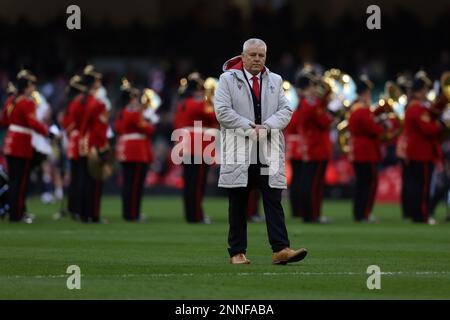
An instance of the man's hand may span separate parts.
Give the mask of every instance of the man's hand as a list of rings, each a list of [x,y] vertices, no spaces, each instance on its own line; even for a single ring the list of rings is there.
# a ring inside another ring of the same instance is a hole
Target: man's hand
[[[266,126],[258,124],[250,123],[250,126],[255,130],[257,139],[263,139],[267,137],[268,133],[268,129]]]
[[[51,141],[52,140],[56,138],[59,139],[61,136],[61,132],[57,126],[53,124],[54,125],[51,125],[48,131],[48,137]]]

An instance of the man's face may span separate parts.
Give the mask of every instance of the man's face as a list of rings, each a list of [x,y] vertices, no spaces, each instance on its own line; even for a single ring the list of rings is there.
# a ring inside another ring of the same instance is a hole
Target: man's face
[[[430,89],[429,87],[424,87],[424,88],[417,92],[417,97],[421,100],[426,100],[428,93]]]
[[[254,75],[256,75],[262,71],[265,64],[266,58],[266,52],[264,47],[260,46],[251,46],[247,48],[247,50],[242,53],[242,56],[244,67],[247,71]]]
[[[97,80],[96,78],[93,84],[93,88],[94,90],[98,90],[101,86],[101,84],[102,84],[100,79],[97,78]]]
[[[24,92],[24,93],[26,96],[30,96],[35,89],[36,88],[34,84],[35,83],[30,82],[29,83]]]

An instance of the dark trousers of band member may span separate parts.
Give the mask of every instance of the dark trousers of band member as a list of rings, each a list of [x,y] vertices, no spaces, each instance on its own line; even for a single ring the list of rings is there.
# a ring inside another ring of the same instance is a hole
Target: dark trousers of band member
[[[432,172],[434,167],[432,162],[423,162],[411,161],[409,164],[409,170],[411,177],[411,185],[407,195],[407,199],[409,202],[408,210],[411,210],[410,215],[414,222],[427,222],[428,220],[430,209],[430,188]]]
[[[302,161],[300,160],[291,160],[292,175],[289,193],[289,197],[291,206],[291,212],[293,217],[301,217],[300,196],[299,198],[300,193],[301,183],[304,183],[301,179]]]
[[[229,231],[228,240],[230,257],[240,253],[246,253],[247,243],[247,224],[246,213],[250,191],[255,187],[259,188],[262,194],[264,211],[269,239],[273,252],[277,252],[285,248],[290,246],[285,221],[284,213],[281,202],[282,189],[271,188],[268,181],[269,176],[260,174],[261,167],[255,163],[249,166],[248,175],[248,182],[247,187],[228,188],[229,198]]]
[[[147,172],[148,164],[141,162],[121,162],[123,179],[122,192],[122,215],[125,220],[130,221],[136,221],[140,219],[140,214],[144,184]]]
[[[21,158],[15,157],[7,156],[8,171],[9,181],[8,199],[9,205],[9,217],[10,221],[20,221],[23,217],[26,210],[25,205],[25,201],[29,182],[32,159]]]
[[[440,202],[444,201],[446,205],[446,214],[449,215],[448,195],[450,188],[450,178],[449,174],[450,170],[450,163],[448,159],[444,159],[443,165],[444,165],[442,172],[436,172],[436,180],[434,184],[434,189],[430,196],[430,208],[429,212],[430,216],[434,216],[437,207]]]
[[[204,213],[202,203],[206,184],[206,180],[209,167],[207,164],[203,163],[199,164],[195,164],[191,162],[191,164],[183,164],[184,187],[183,192],[183,198],[185,217],[186,221],[190,223],[201,223],[204,219]]]
[[[355,221],[361,221],[369,219],[371,213],[373,209],[378,183],[378,167],[377,163],[367,162],[354,162],[353,166],[355,174],[355,179],[353,203],[353,217]]]
[[[79,172],[80,176],[79,185],[79,193],[80,200],[79,214],[82,222],[100,222],[100,205],[103,182],[95,179],[89,174],[87,157],[81,157],[79,161]]]
[[[80,204],[82,200],[79,196],[80,188],[79,184],[80,180],[80,174],[79,170],[80,164],[79,160],[70,159],[70,182],[68,188],[68,210],[71,215],[78,215],[80,211]]]
[[[412,174],[411,176],[409,162],[403,160],[401,161],[402,173],[401,196],[402,217],[406,219],[407,218],[411,218],[410,214],[411,214],[412,210],[410,207],[410,202],[407,196],[411,193],[410,188],[411,188],[413,183],[412,178]]]
[[[321,210],[325,180],[325,173],[327,165],[327,161],[303,161],[301,165],[301,180],[299,188],[298,198],[300,214],[305,222],[316,222],[320,220]]]

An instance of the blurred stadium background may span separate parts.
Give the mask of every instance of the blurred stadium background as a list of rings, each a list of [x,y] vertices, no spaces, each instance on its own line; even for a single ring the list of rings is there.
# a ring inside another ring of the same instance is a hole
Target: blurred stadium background
[[[168,156],[171,146],[172,121],[180,78],[193,71],[199,71],[205,76],[219,77],[223,62],[230,57],[240,53],[243,41],[251,36],[260,37],[268,43],[268,66],[287,80],[292,82],[297,71],[304,63],[311,63],[325,70],[336,66],[353,76],[366,72],[375,83],[374,98],[382,91],[386,81],[394,78],[400,72],[412,75],[420,69],[425,69],[434,80],[444,71],[450,69],[450,51],[445,30],[450,30],[450,3],[445,0],[436,0],[424,6],[422,1],[372,1],[329,0],[307,1],[272,0],[244,0],[212,1],[192,0],[179,2],[158,0],[152,1],[131,0],[124,2],[94,1],[22,1],[3,0],[0,6],[0,101],[4,101],[8,80],[13,79],[20,67],[30,68],[39,77],[39,89],[49,102],[51,109],[51,117],[55,122],[65,106],[64,89],[71,75],[81,70],[86,63],[93,63],[104,75],[104,82],[114,115],[121,77],[125,76],[138,85],[150,87],[160,94],[163,103],[158,111],[161,118],[153,141],[157,157],[150,170],[146,182],[148,193],[177,193],[182,184],[180,168],[172,165]],[[352,169],[336,146],[333,161],[328,165],[326,197],[345,198],[351,196]],[[380,180],[378,200],[396,202],[399,194],[400,177],[393,146],[386,147]],[[366,7],[371,4],[378,4],[382,11],[382,30],[369,31],[366,27]],[[66,28],[66,7],[71,4],[79,5],[82,12],[82,30],[71,31]],[[221,194],[216,187],[217,171],[210,170],[208,194]],[[106,192],[117,192],[120,178],[117,174],[107,183]],[[33,188],[34,192],[41,191],[39,185]]]

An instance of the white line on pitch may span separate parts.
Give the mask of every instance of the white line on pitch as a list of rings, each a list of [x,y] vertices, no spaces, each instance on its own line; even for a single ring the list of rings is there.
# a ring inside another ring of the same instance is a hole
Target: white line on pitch
[[[276,273],[272,272],[256,273],[246,272],[244,273],[167,273],[133,274],[123,274],[101,275],[91,275],[94,277],[108,278],[115,277],[127,278],[136,277],[149,277],[153,278],[176,277],[210,276],[239,276],[243,277],[250,276],[366,276],[366,273],[350,272],[296,272]],[[408,276],[450,276],[450,271],[435,272],[429,271],[419,271],[417,272],[381,272],[381,275],[392,276],[403,275]],[[9,278],[66,278],[68,275],[33,275],[29,276],[23,275],[11,275],[6,277]]]

